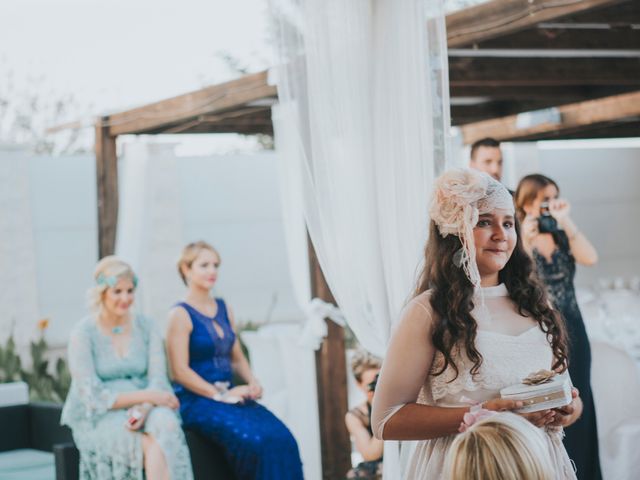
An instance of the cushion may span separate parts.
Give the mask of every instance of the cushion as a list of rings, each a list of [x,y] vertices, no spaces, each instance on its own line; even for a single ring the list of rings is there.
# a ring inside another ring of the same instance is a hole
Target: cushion
[[[29,449],[20,449],[0,453],[0,480],[55,480],[55,472],[54,457],[52,453]]]

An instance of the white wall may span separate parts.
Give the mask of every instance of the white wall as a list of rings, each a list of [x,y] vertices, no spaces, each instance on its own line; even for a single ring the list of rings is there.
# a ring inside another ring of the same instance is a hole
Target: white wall
[[[32,211],[31,191],[28,156],[18,150],[0,146],[0,222],[0,313],[0,340],[3,344],[11,334],[19,347],[24,347],[37,331],[36,323],[40,318],[38,307],[38,287]]]
[[[97,214],[95,160],[92,155],[53,157],[38,156],[30,159],[30,169],[33,223],[36,249],[39,308],[42,316],[50,318],[49,341],[54,344],[64,342],[70,328],[83,314],[87,290],[98,254],[97,247]]]
[[[150,147],[148,165],[167,165],[167,156],[175,160],[178,208],[167,209],[179,226],[179,241],[173,240],[176,249],[166,249],[167,282],[177,285],[175,298],[166,298],[153,312],[159,317],[177,300],[181,291],[175,265],[181,245],[201,238],[219,248],[223,261],[215,294],[226,298],[241,321],[264,322],[275,298],[275,306],[271,315],[272,321],[300,321],[301,314],[294,300],[288,268],[278,191],[276,156],[269,152],[239,155],[176,158],[166,150]],[[33,156],[19,151],[2,149],[0,155],[3,165],[12,166],[3,177],[6,197],[0,204],[0,213],[6,221],[0,227],[15,231],[15,225],[23,225],[26,229],[21,235],[31,242],[22,242],[22,250],[35,251],[33,286],[25,289],[33,294],[31,301],[22,295],[0,296],[0,304],[6,312],[13,312],[8,306],[24,305],[30,307],[0,318],[0,330],[6,333],[13,318],[30,326],[25,335],[36,335],[35,323],[45,316],[52,321],[46,337],[52,345],[65,344],[71,326],[86,314],[85,293],[92,281],[92,273],[98,256],[95,163],[92,155],[60,157]],[[27,269],[29,261],[23,256],[17,259],[14,250],[6,245],[9,231],[5,229],[0,269],[9,276],[0,287],[7,290],[6,281],[26,285],[26,279],[19,280],[11,271],[10,259],[15,259]],[[153,242],[162,242],[162,231],[151,232]],[[120,213],[124,216],[129,206],[122,201]],[[158,280],[149,278],[148,285]],[[16,205],[25,210],[18,213]],[[18,220],[7,223],[14,216]],[[156,192],[161,198],[165,192]]]
[[[181,234],[184,242],[205,238],[221,251],[223,262],[216,294],[226,297],[240,320],[264,321],[274,295],[278,297],[273,320],[299,320],[301,315],[294,301],[287,264],[278,193],[276,155],[266,152],[257,154],[178,158],[176,162]],[[0,149],[0,160],[10,167],[11,176],[3,175],[2,228],[16,229],[6,222],[18,214],[25,228],[31,223],[32,235],[26,233],[25,249],[35,250],[35,294],[38,302],[0,294],[0,306],[5,313],[0,321],[0,333],[7,333],[11,320],[7,312],[16,311],[15,320],[29,325],[44,317],[52,319],[48,337],[52,343],[64,343],[72,325],[86,313],[85,296],[97,255],[97,235],[95,169],[93,155],[49,158]],[[548,175],[559,183],[563,194],[572,202],[573,216],[579,226],[593,241],[600,254],[600,264],[591,268],[579,267],[577,284],[590,287],[599,278],[640,276],[640,250],[637,245],[640,232],[640,142],[611,140],[607,142],[552,142],[505,145],[505,157],[514,159],[513,165],[507,167],[505,182],[536,170]],[[6,294],[8,281],[21,285],[29,284],[28,279],[9,275],[14,260],[29,270],[30,256],[16,257],[6,245],[7,231],[3,231],[3,255],[0,259],[5,284],[0,286]],[[168,153],[151,149],[150,164]],[[166,257],[171,276],[178,251]],[[178,298],[167,298],[160,312]],[[20,313],[14,308],[19,304],[29,306]],[[17,208],[12,202],[23,202]]]
[[[234,307],[237,317],[241,319],[263,322],[274,299],[278,299],[271,319],[288,320],[300,320],[301,314],[294,299],[288,267],[278,187],[276,154],[268,152],[249,155],[230,155],[202,158],[193,157],[180,160],[179,179],[184,207],[183,214],[183,230],[186,241],[203,239],[215,245],[223,259],[216,294],[226,297]]]

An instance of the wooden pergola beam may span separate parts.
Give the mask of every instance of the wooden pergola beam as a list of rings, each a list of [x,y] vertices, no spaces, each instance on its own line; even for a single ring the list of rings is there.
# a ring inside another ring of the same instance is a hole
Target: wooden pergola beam
[[[524,112],[533,111],[575,103],[637,91],[640,86],[630,86],[614,88],[582,88],[568,87],[568,91],[561,88],[555,96],[549,94],[538,96],[535,88],[520,87],[513,89],[501,88],[485,89],[476,96],[470,95],[466,97],[455,96],[452,90],[452,104],[450,109],[452,124],[456,126],[513,115]],[[518,91],[518,98],[514,99],[511,95]],[[474,92],[473,88],[470,92]]]
[[[558,0],[495,0],[455,12],[446,17],[448,44],[449,48],[468,46],[484,41],[516,32],[533,27],[539,23],[625,2],[631,0],[587,0],[568,2],[558,2]]]
[[[503,38],[497,38],[483,42],[477,46],[480,51],[484,49],[543,49],[551,51],[564,49],[589,50],[599,49],[618,50],[638,49],[639,45],[637,28],[623,27],[581,29],[571,28],[544,28],[538,27],[509,35],[507,45]]]
[[[521,101],[525,99],[529,101],[553,101],[557,105],[581,101],[635,91],[639,87],[631,86],[609,85],[605,86],[593,85],[543,86],[504,86],[496,88],[490,86],[476,85],[474,86],[451,86],[450,91],[451,98],[467,97],[484,98],[491,100]]]
[[[450,86],[452,90],[461,87],[530,87],[579,86],[629,86],[640,85],[640,58],[479,58],[460,57],[449,59],[449,72]]]
[[[126,134],[140,134],[157,131],[181,122],[190,122],[202,115],[217,114],[234,109],[246,106],[251,107],[252,102],[278,97],[276,87],[267,84],[267,72],[263,71],[255,74],[247,75],[235,80],[216,85],[119,113],[114,114],[109,117],[109,125],[111,134],[115,136]]]
[[[98,216],[98,249],[100,258],[114,253],[115,249],[118,207],[118,176],[116,142],[116,138],[104,124],[109,122],[108,117],[102,117],[95,126],[95,145]]]
[[[640,116],[640,90],[634,92],[561,106],[556,108],[560,114],[560,121],[556,123],[547,122],[529,126],[519,126],[522,121],[522,114],[468,124],[460,127],[464,143],[469,144],[481,138],[492,137],[502,141],[529,140],[543,138],[548,135],[558,136],[561,132],[566,131],[572,134],[581,129],[593,128],[602,125],[627,119],[632,120]]]
[[[271,109],[268,107],[256,107],[237,110],[233,110],[217,114],[208,114],[200,115],[187,122],[182,121],[148,133],[156,134],[195,133],[228,133],[226,132],[246,134],[247,132],[256,133],[272,133]]]
[[[638,137],[640,130],[640,116],[636,121],[632,120],[620,121],[603,124],[594,125],[577,129],[573,131],[569,130],[565,130],[561,132],[550,132],[539,138],[541,140],[549,140],[560,139],[564,140],[577,139],[610,138],[634,138]]]

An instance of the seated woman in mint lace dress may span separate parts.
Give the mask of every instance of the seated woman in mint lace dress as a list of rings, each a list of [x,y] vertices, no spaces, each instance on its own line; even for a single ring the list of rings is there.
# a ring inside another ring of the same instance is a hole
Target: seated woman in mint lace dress
[[[285,425],[269,411],[254,400],[261,398],[262,389],[252,372],[234,331],[233,315],[223,300],[211,298],[210,291],[217,279],[220,257],[214,248],[204,242],[197,242],[186,246],[178,264],[179,272],[188,289],[185,301],[180,303],[171,311],[167,341],[170,362],[176,393],[180,401],[180,410],[185,426],[198,432],[223,449],[238,479],[283,480],[303,479],[302,466],[296,441]],[[233,386],[232,381],[234,370],[248,385]]]
[[[61,422],[71,428],[76,445],[80,453],[80,478],[84,480],[189,480],[193,478],[189,454],[177,412],[178,402],[170,387],[166,372],[166,361],[161,338],[150,320],[130,312],[137,280],[130,267],[115,257],[106,257],[97,264],[95,272],[96,285],[89,291],[96,314],[81,320],[74,328],[69,339],[68,354],[72,383],[63,409]]]
[[[532,262],[523,247],[519,236],[512,197],[504,186],[486,174],[470,170],[460,169],[447,172],[437,180],[430,210],[431,221],[422,274],[415,294],[406,307],[388,347],[374,397],[372,416],[373,430],[377,437],[387,440],[418,440],[405,473],[408,479],[444,479],[444,462],[458,432],[464,431],[476,410],[513,411],[521,407],[523,403],[499,398],[501,389],[520,382],[531,373],[542,369],[566,370],[567,342],[564,325],[559,315],[550,306],[544,288],[536,278]],[[582,410],[582,402],[574,388],[572,402],[564,407],[521,415],[541,430],[556,479],[575,479],[575,472],[562,442],[562,428],[575,422]]]

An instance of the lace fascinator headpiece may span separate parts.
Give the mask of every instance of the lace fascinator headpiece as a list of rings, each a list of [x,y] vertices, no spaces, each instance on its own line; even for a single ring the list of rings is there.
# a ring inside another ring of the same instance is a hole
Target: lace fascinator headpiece
[[[475,258],[476,254],[473,231],[478,222],[479,216],[500,209],[515,212],[512,196],[505,186],[485,173],[470,169],[460,168],[450,170],[442,174],[436,181],[429,214],[437,226],[441,236],[455,235],[459,237],[462,247],[454,255],[453,261],[456,266],[463,268],[465,273],[471,282],[476,288],[480,288],[480,276]]]

